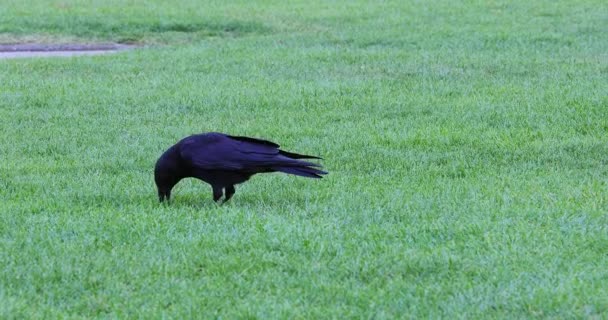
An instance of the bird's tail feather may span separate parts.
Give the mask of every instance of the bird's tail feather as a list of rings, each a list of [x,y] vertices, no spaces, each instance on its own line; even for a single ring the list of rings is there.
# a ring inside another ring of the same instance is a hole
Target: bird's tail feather
[[[279,150],[279,154],[293,159],[323,159],[320,157],[300,154]]]
[[[272,168],[273,170],[305,177],[314,178],[322,178],[321,174],[322,175],[327,174],[327,172],[314,168],[303,166],[286,167],[282,167],[278,166],[280,167],[274,167]]]

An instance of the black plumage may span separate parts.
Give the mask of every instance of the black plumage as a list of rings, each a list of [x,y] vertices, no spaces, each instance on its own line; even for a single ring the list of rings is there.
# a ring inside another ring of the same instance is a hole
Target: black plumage
[[[235,193],[235,185],[245,182],[254,174],[272,172],[282,172],[312,178],[320,178],[328,172],[320,170],[321,165],[299,159],[322,159],[315,156],[304,155],[280,150],[278,144],[265,140],[239,136],[233,136],[213,132],[194,135],[184,138],[164,152],[158,160],[155,167],[155,180],[158,190],[158,194],[160,202],[170,199],[172,188],[182,179],[192,177],[205,181],[212,186],[214,201],[219,201],[225,192],[224,202],[228,201]]]

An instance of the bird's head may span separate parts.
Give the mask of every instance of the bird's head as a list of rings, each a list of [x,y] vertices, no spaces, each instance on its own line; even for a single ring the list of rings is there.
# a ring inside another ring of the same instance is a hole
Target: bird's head
[[[154,172],[154,177],[158,192],[159,201],[162,202],[165,200],[169,201],[170,199],[172,189],[182,178],[179,173],[178,163],[171,157],[168,151],[160,157],[156,164]]]
[[[161,203],[165,200],[170,201],[171,191],[175,184],[174,180],[171,175],[161,170],[155,169],[155,182],[157,187],[159,200]]]

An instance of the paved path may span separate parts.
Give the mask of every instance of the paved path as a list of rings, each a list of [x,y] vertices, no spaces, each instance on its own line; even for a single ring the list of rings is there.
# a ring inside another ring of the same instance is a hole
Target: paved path
[[[112,53],[133,48],[136,46],[117,44],[0,44],[0,59],[5,58],[47,57],[55,56],[64,57],[83,55],[96,55]]]

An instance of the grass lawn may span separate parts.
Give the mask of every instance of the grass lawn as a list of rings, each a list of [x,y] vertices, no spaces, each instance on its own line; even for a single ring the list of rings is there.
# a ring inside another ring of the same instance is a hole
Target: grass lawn
[[[0,60],[0,318],[354,318],[608,318],[608,6],[605,1],[421,1],[356,2],[298,1],[163,1],[5,0],[0,3],[0,41],[113,41],[144,44],[145,48],[107,56]],[[158,205],[152,172],[155,161],[166,148],[184,136],[205,131],[218,131],[269,139],[281,143],[286,150],[321,155],[330,174],[320,181],[278,174],[256,176],[241,186],[229,204],[219,207],[212,202],[210,186],[195,180],[183,181],[174,191],[171,206]]]

